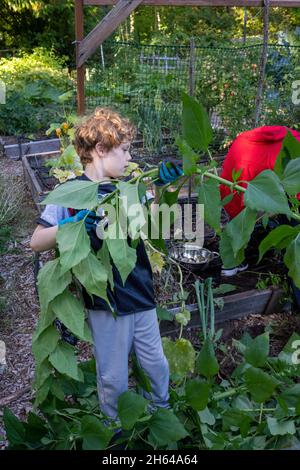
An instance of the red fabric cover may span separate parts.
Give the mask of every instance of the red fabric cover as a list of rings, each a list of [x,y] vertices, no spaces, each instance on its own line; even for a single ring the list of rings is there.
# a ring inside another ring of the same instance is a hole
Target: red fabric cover
[[[261,172],[267,169],[273,169],[275,164],[276,159],[281,149],[282,143],[289,129],[293,136],[300,142],[300,133],[296,131],[283,126],[264,126],[252,130],[241,133],[233,142],[223,163],[221,177],[226,179],[232,181],[232,171],[242,169],[239,180],[243,180],[250,181],[254,178]],[[244,206],[243,199],[243,194],[235,192],[233,199],[224,206],[230,217],[233,218],[240,213]],[[221,198],[223,199],[230,194],[230,188],[224,185],[220,185]],[[241,186],[245,187],[248,185],[241,182]]]

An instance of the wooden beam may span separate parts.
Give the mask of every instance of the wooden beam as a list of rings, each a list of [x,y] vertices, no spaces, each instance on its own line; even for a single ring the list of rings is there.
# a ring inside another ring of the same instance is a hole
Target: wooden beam
[[[83,65],[86,61],[96,50],[103,42],[130,14],[143,0],[119,0],[116,5],[88,35],[79,45],[79,54],[77,66],[79,67]]]
[[[85,111],[85,68],[83,64],[79,64],[79,60],[80,44],[84,37],[84,19],[83,4],[83,0],[75,0],[75,27],[76,49],[76,53],[77,75],[77,111],[78,115],[83,115]]]
[[[212,6],[219,7],[230,6],[253,7],[263,7],[264,5],[263,0],[143,0],[141,5],[154,6]],[[300,7],[300,0],[270,0],[270,7]],[[106,5],[115,5],[118,0],[84,0],[84,5],[97,5],[101,6]]]

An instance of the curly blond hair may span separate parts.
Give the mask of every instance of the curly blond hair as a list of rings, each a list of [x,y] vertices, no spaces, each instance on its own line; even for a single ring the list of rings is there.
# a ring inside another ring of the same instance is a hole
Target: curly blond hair
[[[88,163],[92,162],[91,152],[95,147],[99,142],[105,151],[108,151],[124,142],[131,142],[134,138],[136,134],[135,126],[126,118],[122,118],[118,113],[108,108],[97,107],[91,115],[84,118],[75,128],[74,146],[80,158],[81,162],[84,166]]]

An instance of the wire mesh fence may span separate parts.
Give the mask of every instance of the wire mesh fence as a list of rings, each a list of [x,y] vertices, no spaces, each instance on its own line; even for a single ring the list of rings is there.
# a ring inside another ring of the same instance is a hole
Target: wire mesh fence
[[[239,133],[253,127],[255,112],[255,101],[258,85],[262,45],[235,47],[220,47],[143,45],[132,43],[113,43],[109,42],[100,49],[98,55],[88,62],[86,69],[86,86],[85,90],[87,110],[91,110],[96,106],[112,106],[132,118],[138,127],[144,148],[151,152],[163,152],[180,130],[181,100],[182,91],[190,93],[192,84],[193,94],[208,110],[214,131],[214,140],[211,147],[215,154],[224,153],[226,145]],[[265,80],[259,125],[276,124],[297,127],[300,115],[300,107],[292,102],[293,84],[300,76],[299,56],[300,47],[287,45],[269,45]]]

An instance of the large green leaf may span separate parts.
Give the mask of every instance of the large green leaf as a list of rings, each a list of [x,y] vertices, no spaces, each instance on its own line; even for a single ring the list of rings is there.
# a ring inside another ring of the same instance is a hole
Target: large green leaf
[[[10,409],[6,408],[4,410],[3,417],[6,433],[7,439],[9,442],[10,447],[16,446],[24,444],[25,436],[25,428],[23,423],[12,413]]]
[[[186,398],[188,402],[195,410],[200,411],[205,409],[208,403],[210,389],[210,385],[206,382],[202,381],[198,379],[194,379],[187,382],[185,388],[185,392]]]
[[[299,383],[287,388],[285,388],[280,396],[280,399],[283,399],[288,407],[296,407],[299,402],[300,398],[300,383]],[[300,344],[299,342],[299,346],[300,348]]]
[[[83,450],[104,450],[108,445],[110,441],[113,436],[113,431],[109,430],[99,419],[93,416],[87,415],[81,419],[81,436],[83,440],[82,446]]]
[[[82,381],[83,376],[81,372],[78,368],[78,365],[76,359],[74,348],[68,344],[64,342],[59,342],[56,348],[49,357],[49,360],[53,367],[62,374],[64,374],[78,381]]]
[[[114,264],[118,270],[120,274],[123,284],[125,284],[127,278],[134,268],[136,264],[137,258],[136,250],[129,246],[126,239],[118,238],[115,239],[107,238],[106,241],[109,252]]]
[[[203,375],[208,378],[210,378],[217,374],[219,370],[219,365],[215,353],[213,343],[211,339],[207,337],[202,347],[196,362],[196,368],[199,374]]]
[[[49,304],[48,309],[44,311],[42,310],[40,314],[40,315],[36,329],[33,335],[33,343],[39,336],[39,335],[53,323],[55,319],[55,314]]]
[[[187,94],[183,93],[182,99],[183,103],[182,122],[183,136],[189,146],[196,150],[206,151],[213,137],[213,133],[209,117],[203,106]]]
[[[30,448],[35,449],[39,448],[41,439],[48,433],[47,422],[35,414],[29,411],[27,422],[25,425],[25,441],[29,444]]]
[[[247,245],[249,241],[255,225],[256,219],[256,212],[246,207],[235,217],[225,226],[225,231],[230,238],[230,240],[234,256],[234,257],[238,256],[239,252]]]
[[[256,211],[263,211],[272,214],[290,214],[290,210],[285,192],[277,175],[272,170],[265,170],[249,182],[245,193],[244,194],[244,205]]]
[[[38,286],[40,306],[42,311],[45,312],[47,308],[49,303],[58,295],[64,291],[67,286],[71,283],[72,279],[71,273],[66,271],[64,274],[58,258],[52,261],[48,261],[42,268],[39,272],[38,277]]]
[[[139,238],[141,228],[146,224],[146,219],[143,211],[143,207],[140,202],[139,191],[139,183],[132,184],[121,181],[117,185],[120,195],[120,207],[124,212],[127,217],[128,221],[128,227],[130,235],[133,240]]]
[[[103,240],[102,246],[98,252],[97,253],[97,259],[99,259],[102,264],[103,265],[106,272],[110,287],[113,291],[114,286],[114,282],[112,266],[109,251],[107,245],[106,240]]]
[[[271,417],[267,417],[267,422],[269,430],[271,434],[271,435],[276,436],[280,435],[283,436],[287,434],[294,434],[296,433],[296,429],[295,424],[293,420],[290,420],[280,421],[275,418]]]
[[[240,410],[231,408],[231,409],[226,410],[222,416],[223,424],[223,430],[227,431],[231,429],[231,427],[238,427],[240,430],[242,437],[246,437],[248,433],[252,419],[251,416],[248,415],[244,412]]]
[[[252,367],[250,367],[245,371],[245,376],[246,384],[248,389],[251,394],[253,400],[259,403],[262,403],[266,401],[271,397],[276,387],[281,383],[275,378],[260,369]]]
[[[178,146],[179,151],[183,158],[183,171],[185,176],[190,176],[197,172],[197,167],[196,163],[199,157],[199,155],[195,153],[195,152],[183,138],[177,137],[176,141],[176,145]]]
[[[79,300],[68,290],[66,290],[52,301],[51,306],[56,315],[61,321],[70,331],[81,339],[85,339],[84,336],[85,312],[83,303]]]
[[[51,325],[46,329],[33,341],[32,345],[32,349],[35,359],[37,363],[41,363],[48,355],[52,353],[56,346],[60,337],[59,333],[55,327]]]
[[[87,181],[75,180],[77,181],[70,181],[63,184],[54,189],[43,201],[43,204],[54,204],[60,206],[76,209],[92,209],[96,207],[99,201],[98,198],[98,190],[99,182],[95,182]]]
[[[261,367],[265,364],[268,357],[269,351],[269,333],[265,333],[256,337],[252,341],[246,348],[244,356],[246,361],[250,364],[255,367]]]
[[[59,227],[56,238],[58,244],[60,255],[60,260],[61,268],[64,273],[80,263],[83,260],[87,257],[91,249],[90,244],[90,240],[87,234],[84,222],[80,220],[80,222],[66,224],[60,227]]]
[[[191,343],[187,340],[182,338],[175,341],[175,342],[168,338],[162,338],[163,349],[169,364],[170,374],[180,378],[185,376],[189,373],[194,371],[195,363],[195,351]]]
[[[35,375],[34,386],[36,389],[40,389],[41,387],[45,382],[51,374],[53,370],[51,365],[47,358],[41,363],[37,363],[35,369]]]
[[[127,391],[119,396],[118,403],[118,415],[121,421],[122,427],[123,429],[128,430],[132,429],[138,420],[145,412],[148,401],[143,397],[131,391]]]
[[[272,248],[276,248],[281,249],[286,248],[289,244],[295,237],[300,230],[300,226],[293,227],[288,225],[280,225],[272,230],[262,241],[259,246],[259,262],[266,252]]]
[[[49,393],[51,386],[51,378],[48,376],[46,380],[44,382],[38,389],[36,393],[34,405],[36,410],[44,401],[45,401]]]
[[[93,294],[103,299],[107,300],[107,281],[108,277],[107,275],[106,268],[101,262],[94,254],[90,252],[86,258],[81,261],[78,265],[74,266],[72,270],[75,276],[90,294]]]
[[[291,159],[295,159],[300,157],[300,142],[292,135],[290,131],[288,131],[282,143],[282,146],[275,163],[274,170],[279,177],[283,177],[284,171],[288,163]]]
[[[287,165],[284,171],[283,176],[282,183],[285,190],[288,194],[293,195],[294,195],[300,192],[300,158],[296,158],[298,159],[291,160]],[[299,145],[300,147],[300,142]]]
[[[176,442],[188,436],[188,433],[182,424],[174,413],[170,410],[162,408],[159,408],[153,415],[149,422],[150,436],[151,440],[155,442],[159,449],[159,446],[164,446],[169,443]]]
[[[218,233],[220,233],[221,207],[221,202],[219,186],[217,180],[209,179],[202,182],[198,189],[198,204],[204,204],[204,214],[205,222],[209,225]]]
[[[219,244],[219,250],[222,261],[223,266],[226,268],[232,268],[237,266],[242,263],[245,258],[245,251],[242,247],[235,255],[233,251],[232,244],[232,239],[229,235],[226,230],[222,231]]]
[[[284,261],[289,270],[288,274],[293,280],[296,286],[300,289],[300,234],[298,234],[296,238],[292,240],[290,244],[287,247],[286,253],[284,257]]]

